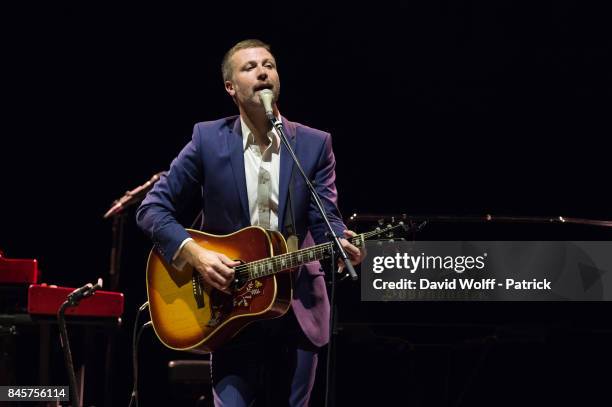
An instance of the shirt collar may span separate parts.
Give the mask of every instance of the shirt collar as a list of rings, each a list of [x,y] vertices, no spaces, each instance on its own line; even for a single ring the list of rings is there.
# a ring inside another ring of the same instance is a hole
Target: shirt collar
[[[243,139],[243,151],[247,149],[247,147],[254,143],[254,137],[251,131],[246,123],[240,115],[241,128]],[[273,129],[267,133],[267,137],[272,143],[273,152],[278,153],[280,145],[280,138],[277,133],[275,128],[271,128]],[[277,116],[277,120],[281,120],[281,116]]]

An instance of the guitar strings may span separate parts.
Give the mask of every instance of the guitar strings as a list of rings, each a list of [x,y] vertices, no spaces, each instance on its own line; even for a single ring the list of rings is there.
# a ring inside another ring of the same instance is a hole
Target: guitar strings
[[[302,262],[301,255],[307,252],[313,252],[315,258],[309,261],[319,260],[316,255],[324,255],[331,247],[333,243],[329,242],[320,245],[298,250],[294,252],[286,253],[269,258],[261,259],[239,265],[234,268],[236,276],[240,279],[244,278],[247,280],[254,278],[262,277],[294,268],[300,265],[285,266],[291,264],[294,260],[298,260],[298,264]],[[399,224],[394,226],[390,226],[385,229],[370,231],[356,236],[349,239],[352,244],[360,240],[364,241],[373,236],[388,232],[403,225]],[[265,269],[268,272],[252,278],[250,269],[266,263],[272,262],[273,267]],[[202,275],[198,275],[198,282],[203,283],[204,279]],[[275,271],[274,265],[279,266],[282,264],[284,268]]]

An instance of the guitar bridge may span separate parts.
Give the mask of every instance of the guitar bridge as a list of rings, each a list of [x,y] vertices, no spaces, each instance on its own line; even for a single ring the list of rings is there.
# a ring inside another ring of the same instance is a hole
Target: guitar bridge
[[[203,294],[202,286],[199,281],[200,275],[196,270],[194,270],[192,276],[192,280],[193,294],[198,308],[200,308],[200,309],[205,307],[204,295]]]

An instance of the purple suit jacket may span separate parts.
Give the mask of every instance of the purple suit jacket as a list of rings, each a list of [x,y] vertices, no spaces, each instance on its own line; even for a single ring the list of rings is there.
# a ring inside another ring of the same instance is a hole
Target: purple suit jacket
[[[203,231],[216,234],[228,234],[250,225],[250,221],[245,174],[242,135],[239,115],[214,121],[197,123],[194,127],[192,139],[174,160],[167,174],[160,179],[146,197],[137,211],[137,224],[152,240],[160,254],[169,262],[181,243],[189,236],[178,220],[188,203],[200,202],[203,209]],[[283,124],[288,137],[305,172],[317,189],[336,235],[341,236],[346,228],[342,221],[337,205],[337,192],[335,186],[335,160],[332,149],[330,134],[282,118]],[[292,302],[292,308],[301,327],[308,338],[318,347],[327,343],[329,336],[329,304],[322,270],[318,261],[306,265],[298,271]],[[296,231],[302,248],[327,241],[325,226],[310,198],[307,188],[296,168],[293,175],[292,198]],[[290,174],[294,165],[285,147],[281,145],[279,191],[279,227],[284,231]]]

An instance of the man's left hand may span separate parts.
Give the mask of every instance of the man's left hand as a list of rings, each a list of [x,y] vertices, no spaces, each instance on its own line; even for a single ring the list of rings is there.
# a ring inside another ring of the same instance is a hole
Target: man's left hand
[[[340,238],[339,240],[342,246],[346,252],[353,265],[360,264],[363,259],[363,252],[358,248],[349,242],[347,239],[356,236],[355,232],[349,230],[345,230],[344,233],[345,238]],[[338,261],[339,268],[339,272],[343,272],[344,266],[342,260]]]

